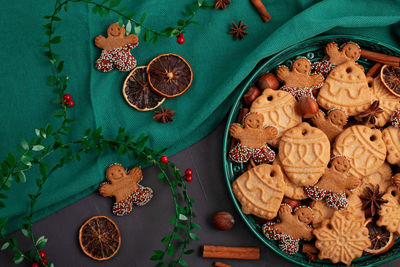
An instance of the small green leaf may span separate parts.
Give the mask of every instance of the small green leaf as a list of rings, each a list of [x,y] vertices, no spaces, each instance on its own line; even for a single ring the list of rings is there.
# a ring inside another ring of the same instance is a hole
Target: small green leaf
[[[175,253],[174,248],[174,246],[171,242],[168,247],[167,252],[171,257],[173,257]]]
[[[128,21],[125,28],[126,32],[126,35],[129,35],[131,33],[132,27],[131,22],[129,19]]]
[[[29,231],[26,229],[21,229],[21,233],[22,232],[24,236],[29,237]]]
[[[26,176],[24,172],[23,171],[19,171],[21,172],[17,172],[19,173],[17,174],[20,182],[25,183],[26,181]]]
[[[199,238],[196,234],[191,232],[192,233],[189,233],[190,238],[192,238],[194,240],[198,241],[199,239]]]
[[[179,220],[185,221],[188,220],[187,216],[186,216],[183,214],[179,214]]]
[[[10,245],[10,243],[9,242],[5,242],[0,249],[0,250],[4,250],[7,249]]]
[[[125,24],[123,24],[123,20],[121,16],[119,16],[118,21],[119,26],[121,27]]]
[[[111,8],[113,8],[117,6],[121,3],[121,0],[111,0],[109,6]]]
[[[163,179],[164,178],[164,174],[161,172],[160,173],[159,172],[157,176],[159,179]]]
[[[178,262],[180,265],[184,266],[188,266],[187,262],[181,258],[180,258]]]
[[[165,236],[165,237],[161,239],[161,243],[163,243],[163,244],[168,242],[171,238],[171,235],[169,235]]]
[[[13,259],[14,263],[17,264],[21,263],[24,259],[23,255],[20,253],[18,252],[14,254]]]
[[[201,226],[197,224],[192,222],[191,224],[191,228],[194,229],[201,229]]]
[[[21,143],[21,147],[25,150],[29,150],[29,145],[25,139],[22,139]]]
[[[52,263],[47,267],[55,267],[53,263]]]
[[[6,199],[9,197],[7,195],[0,193],[0,198],[2,199]]]
[[[140,35],[141,30],[141,26],[139,25],[135,25],[134,28],[134,34],[139,35]]]
[[[25,154],[21,156],[21,162],[26,165],[30,167],[31,165],[32,167],[32,163],[31,162],[33,158],[30,156],[26,154]]]
[[[199,0],[197,1],[199,6],[199,7],[203,5],[204,1],[205,0]]]
[[[45,147],[42,145],[34,145],[32,148],[33,151],[40,151],[44,149]]]
[[[154,266],[156,267],[165,267],[165,266],[164,262],[161,262],[157,263],[158,264]]]
[[[1,200],[0,202],[0,208],[5,208],[6,206],[5,205]]]
[[[215,4],[213,2],[209,1],[205,1],[202,5],[204,7],[214,7]]]
[[[181,19],[179,19],[177,23],[179,27],[180,26],[184,26],[185,25],[185,21]]]
[[[61,36],[57,36],[53,38],[49,41],[51,42],[49,43],[56,44],[61,42]]]
[[[172,237],[174,239],[181,239],[181,237],[177,232],[173,232]]]
[[[177,219],[176,216],[172,216],[174,217],[171,217],[169,221],[171,224],[176,222]]]
[[[57,73],[61,73],[64,67],[64,61],[61,61],[57,67]]]
[[[196,251],[192,249],[191,250],[187,250],[183,253],[187,255],[194,253]]]
[[[140,24],[144,23],[145,20],[147,15],[146,13],[143,13],[140,19]]]
[[[53,16],[53,20],[56,21],[61,21],[61,18],[57,17],[58,16]]]
[[[35,129],[35,133],[39,138],[40,136],[40,130],[39,129]]]

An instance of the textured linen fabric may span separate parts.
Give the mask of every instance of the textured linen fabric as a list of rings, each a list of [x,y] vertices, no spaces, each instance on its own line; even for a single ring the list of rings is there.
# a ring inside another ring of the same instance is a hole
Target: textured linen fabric
[[[72,118],[76,119],[69,141],[81,137],[86,129],[102,126],[106,137],[113,137],[120,126],[125,127],[128,134],[138,136],[142,133],[150,136],[149,145],[155,148],[168,148],[167,155],[173,154],[194,143],[212,131],[221,121],[229,110],[238,93],[235,89],[246,77],[260,60],[298,42],[320,34],[346,34],[367,36],[399,47],[400,29],[400,1],[344,0],[307,1],[277,0],[263,1],[272,17],[270,22],[264,24],[250,1],[233,1],[225,10],[201,9],[195,19],[201,25],[190,25],[184,35],[186,41],[184,45],[178,45],[175,38],[160,38],[156,44],[140,41],[139,46],[131,51],[139,66],[145,65],[155,56],[165,53],[176,53],[184,57],[190,64],[194,73],[193,84],[187,92],[178,98],[165,100],[163,106],[177,111],[173,123],[161,124],[151,119],[155,112],[139,112],[131,108],[122,97],[122,85],[127,73],[114,70],[108,74],[95,70],[94,63],[102,51],[93,45],[93,38],[100,34],[105,36],[108,25],[117,21],[118,17],[112,13],[105,18],[92,14],[90,5],[83,3],[70,3],[68,12],[61,11],[62,22],[56,22],[56,35],[63,35],[62,43],[54,47],[65,62],[64,73],[70,77],[67,92],[71,94],[76,105],[70,110]],[[34,1],[1,1],[0,16],[1,49],[0,54],[0,86],[2,95],[0,99],[1,125],[0,159],[4,159],[8,152],[16,152],[16,145],[24,138],[28,140],[34,136],[34,129],[42,127],[48,122],[58,125],[53,113],[58,107],[50,102],[55,98],[45,80],[52,70],[41,45],[47,41],[42,25],[48,22],[42,17],[53,13],[54,1],[38,0]],[[68,163],[50,177],[38,202],[35,220],[50,214],[95,190],[100,182],[104,180],[104,171],[109,164],[119,162],[130,168],[136,163],[132,160],[110,152],[99,156],[95,152],[87,154],[80,162]],[[121,5],[138,14],[147,13],[146,25],[157,30],[176,23],[177,19],[182,17],[182,11],[190,1],[129,0]],[[29,203],[28,194],[36,191],[35,181],[39,174],[37,169],[27,172],[27,184],[13,184],[6,203],[7,208],[0,210],[0,216],[10,216],[10,231],[19,228],[18,216],[27,212]],[[228,34],[232,22],[241,20],[250,27],[244,40],[233,41],[232,36]],[[57,153],[45,161],[54,164],[58,157]],[[146,185],[146,179],[156,179],[156,177],[145,177],[142,185]]]

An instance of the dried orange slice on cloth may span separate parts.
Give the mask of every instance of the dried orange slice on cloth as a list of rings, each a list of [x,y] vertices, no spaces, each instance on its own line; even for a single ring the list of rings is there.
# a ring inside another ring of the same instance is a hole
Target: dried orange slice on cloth
[[[184,93],[191,86],[193,79],[193,73],[191,68],[188,62],[182,57],[175,54],[172,53],[168,54],[163,54],[155,58],[149,63],[147,67],[148,79],[150,85],[152,89],[161,95],[165,97],[170,98],[176,97]]]
[[[158,94],[153,90],[151,88],[148,82],[147,77],[146,66],[140,66],[142,67],[137,67],[129,73],[124,82],[122,92],[125,99],[130,106],[140,111],[147,111],[155,109],[163,103],[165,99],[164,97]]]
[[[366,226],[368,228],[369,234],[369,238],[371,242],[371,246],[364,250],[367,253],[375,255],[383,253],[387,251],[391,248],[394,243],[395,238],[394,234],[387,231],[385,227],[381,227],[377,226],[374,222],[370,221]]]
[[[398,67],[391,66],[387,65],[385,65],[381,68],[381,72],[380,74],[381,80],[383,83],[388,89],[391,92],[395,95],[399,97],[400,97],[400,68]]]
[[[81,227],[79,231],[79,242],[82,249],[85,254],[91,258],[96,260],[101,261],[107,260],[113,257],[118,251],[120,247],[121,241],[120,231],[116,225],[112,220],[105,216],[94,216],[85,222]]]

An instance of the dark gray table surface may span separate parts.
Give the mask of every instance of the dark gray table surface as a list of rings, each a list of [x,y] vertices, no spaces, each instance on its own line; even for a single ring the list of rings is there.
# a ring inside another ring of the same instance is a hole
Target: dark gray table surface
[[[174,209],[169,187],[161,183],[156,177],[158,172],[155,168],[145,168],[144,173],[143,185],[152,187],[156,195],[146,206],[140,207],[135,206],[132,214],[124,217],[116,217],[111,212],[112,200],[101,196],[96,192],[57,212],[35,223],[33,228],[38,236],[44,234],[49,238],[49,242],[45,249],[49,259],[58,267],[105,266],[135,266],[140,267],[153,266],[153,262],[149,261],[153,249],[162,249],[160,238],[170,233],[172,226],[168,222],[169,218],[174,215]],[[191,266],[212,266],[214,259],[202,259],[201,254],[201,246],[204,244],[259,247],[261,251],[261,259],[256,261],[244,260],[218,260],[238,267],[243,266],[297,266],[276,254],[261,243],[246,226],[235,209],[232,202],[225,183],[222,162],[222,144],[225,122],[223,122],[215,131],[200,141],[170,158],[182,170],[189,168],[194,170],[194,179],[192,183],[188,183],[189,194],[196,199],[194,210],[197,215],[196,222],[202,226],[202,230],[196,232],[200,237],[200,241],[192,242],[190,246],[198,252],[184,258]],[[96,262],[83,254],[78,243],[78,230],[84,221],[94,215],[103,215],[108,216],[114,220],[120,229],[122,237],[121,248],[115,257],[105,262]],[[231,212],[237,221],[231,230],[225,232],[214,229],[210,222],[212,215],[221,210]],[[0,266],[13,266],[10,250],[0,253]],[[400,258],[381,266],[400,266]],[[26,248],[29,244],[26,238],[20,238]]]

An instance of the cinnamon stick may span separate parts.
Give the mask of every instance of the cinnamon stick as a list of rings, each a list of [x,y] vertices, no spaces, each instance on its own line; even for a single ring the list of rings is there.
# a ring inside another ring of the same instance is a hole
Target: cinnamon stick
[[[382,63],[375,63],[368,71],[366,74],[367,77],[371,77],[373,78],[377,76],[382,66]]]
[[[231,265],[220,262],[214,262],[214,267],[233,267]]]
[[[379,63],[380,63],[397,67],[399,67],[400,63],[400,57],[392,56],[376,52],[374,52],[367,50],[361,50],[361,57],[378,62]]]
[[[249,109],[247,108],[241,108],[239,111],[238,118],[237,116],[236,122],[238,123],[242,123],[244,117],[249,111]],[[230,152],[237,143],[237,140],[234,138],[231,139],[230,148],[229,150]]]
[[[251,2],[257,10],[264,22],[268,22],[271,18],[270,14],[269,14],[261,0],[250,0]]]
[[[259,248],[247,247],[232,247],[222,246],[204,245],[203,248],[203,258],[215,258],[238,259],[243,259],[252,260],[259,259],[260,257],[260,252]]]

